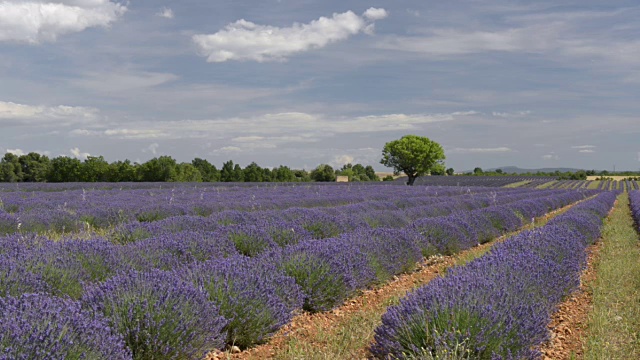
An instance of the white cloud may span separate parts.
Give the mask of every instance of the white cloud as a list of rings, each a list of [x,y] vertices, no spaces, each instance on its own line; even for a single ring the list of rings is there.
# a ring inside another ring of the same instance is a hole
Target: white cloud
[[[371,33],[373,21],[381,19],[387,16],[385,9],[370,8],[361,17],[350,11],[342,13],[334,13],[331,18],[322,17],[307,24],[294,23],[291,27],[281,28],[272,26],[256,24],[242,19],[228,25],[224,29],[212,34],[195,34],[192,39],[201,54],[207,57],[207,62],[223,62],[231,60],[249,60],[261,62],[270,61],[282,61],[293,54],[323,47],[331,43],[344,40],[361,32]]]
[[[375,8],[371,7],[364,12],[363,15],[366,18],[373,21],[380,20],[385,18],[388,17],[388,13],[385,9],[381,8]]]
[[[9,153],[13,154],[17,156],[21,156],[27,154],[21,149],[7,149],[6,152]]]
[[[107,27],[127,11],[127,7],[121,4],[107,0],[41,0],[21,1],[10,0],[0,2],[0,41],[10,41],[34,44],[55,41],[59,35],[80,32],[92,27]]]
[[[596,147],[592,145],[580,145],[578,146],[573,146],[570,148],[575,149],[592,149]]]
[[[556,37],[557,27],[551,25],[547,27],[540,25],[536,26],[493,31],[466,31],[451,29],[431,29],[427,35],[413,36],[397,36],[389,37],[377,44],[379,48],[419,53],[434,56],[445,56],[462,55],[493,51],[535,53],[550,49]]]
[[[144,121],[127,124],[126,128],[99,130],[77,129],[70,132],[71,135],[82,136],[108,136],[126,139],[153,139],[164,138],[168,139],[227,138],[236,143],[242,143],[243,149],[251,143],[254,149],[259,146],[273,148],[275,144],[287,142],[312,142],[324,137],[340,134],[363,133],[414,130],[425,124],[453,121],[462,117],[476,115],[474,111],[434,114],[392,114],[351,117],[332,117],[324,115],[299,112],[291,112],[259,115],[252,117],[193,120],[183,120],[156,122]]]
[[[415,17],[421,17],[421,12],[419,10],[411,9],[407,9],[406,12],[410,15],[411,15]]]
[[[13,154],[17,156],[27,155],[27,154],[32,152],[47,156],[50,156],[51,152],[49,151],[36,150],[32,151],[26,151],[18,148],[16,149],[6,149],[6,151],[2,153],[9,153]]]
[[[333,158],[329,165],[330,165],[334,168],[340,168],[344,165],[349,163],[354,164],[355,160],[354,156],[344,154],[346,155],[338,155]]]
[[[0,101],[0,124],[5,120],[9,123],[13,123],[21,125],[39,125],[49,123],[60,125],[67,125],[71,123],[83,123],[95,121],[99,111],[95,108],[67,106],[63,105],[50,107],[44,106],[36,106]]]
[[[174,13],[172,9],[165,7],[163,7],[157,14],[156,12],[156,16],[165,18],[169,19],[173,19],[174,17]]]
[[[232,153],[237,153],[242,152],[242,148],[235,146],[226,146],[212,151],[212,154],[221,153],[225,154]]]
[[[559,156],[555,154],[547,154],[542,156],[542,159],[547,160],[559,160]]]
[[[452,153],[499,153],[512,152],[513,150],[507,147],[499,147],[495,148],[455,148],[450,151]]]
[[[105,135],[125,139],[138,139],[159,138],[166,137],[169,135],[164,132],[160,130],[156,129],[128,129],[125,128],[121,129],[112,129],[106,130],[102,133]]]
[[[101,134],[99,133],[101,132],[91,130],[83,129],[75,129],[69,132],[69,134],[73,136],[93,136]]]
[[[514,118],[523,117],[527,116],[531,114],[531,111],[525,110],[527,111],[507,112],[492,112],[493,117],[510,118]]]
[[[231,140],[234,142],[239,142],[243,143],[248,142],[254,142],[259,141],[265,139],[264,137],[260,136],[244,136],[240,137],[236,137]]]
[[[121,93],[129,90],[151,88],[172,81],[177,80],[178,76],[168,73],[144,72],[136,72],[118,71],[116,72],[92,73],[85,74],[82,78],[72,81],[72,84],[80,87],[107,94]]]
[[[86,160],[91,154],[83,152],[82,153],[78,147],[76,147],[71,149],[70,148],[70,153],[76,158],[80,159],[81,160]]]
[[[146,153],[149,152],[153,154],[154,156],[155,154],[156,156],[159,145],[158,143],[153,143],[148,146],[148,147],[143,149],[142,152]]]
[[[591,149],[583,149],[578,151],[580,152],[578,153],[594,153],[595,151]]]

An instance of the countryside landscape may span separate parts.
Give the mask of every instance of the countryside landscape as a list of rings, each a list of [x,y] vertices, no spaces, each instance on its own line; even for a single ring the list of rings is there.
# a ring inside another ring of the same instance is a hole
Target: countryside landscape
[[[640,7],[635,1],[426,1],[368,2],[345,0],[152,1],[148,0],[0,0],[0,360],[171,360],[343,360],[497,360],[640,360],[640,128],[638,120]]]

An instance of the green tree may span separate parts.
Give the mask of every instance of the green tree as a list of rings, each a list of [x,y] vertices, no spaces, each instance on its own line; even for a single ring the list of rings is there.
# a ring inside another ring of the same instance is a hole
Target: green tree
[[[254,162],[253,162],[244,168],[243,173],[243,178],[245,182],[260,182],[264,181],[263,178],[264,173],[262,168],[259,166]]]
[[[297,170],[293,170],[294,175],[299,182],[310,182],[311,180],[310,173],[303,169],[295,169]]]
[[[476,167],[475,169],[474,167],[473,174],[476,175],[482,175],[484,173],[482,169],[480,167]]]
[[[79,159],[65,156],[59,156],[51,160],[51,164],[48,176],[47,177],[47,181],[52,182],[77,182],[81,181],[81,175],[83,164]]]
[[[192,161],[192,165],[198,169],[202,176],[202,181],[207,182],[216,182],[220,181],[220,172],[214,165],[210,164],[206,159],[196,158]]]
[[[313,170],[310,174],[311,179],[318,182],[332,182],[336,180],[336,175],[334,169],[329,165],[325,164],[321,164]]]
[[[107,161],[101,156],[98,157],[88,156],[82,164],[80,173],[81,181],[86,182],[105,182],[109,180],[110,174],[110,167]]]
[[[273,177],[273,181],[280,182],[293,182],[298,180],[294,172],[290,168],[286,166],[281,165],[277,168],[276,168],[272,171]]]
[[[48,157],[34,152],[32,152],[25,155],[21,155],[18,159],[22,169],[23,176],[21,181],[30,182],[42,182],[46,181],[49,172],[50,166],[50,161]]]
[[[110,171],[111,175],[109,177],[109,182],[131,182],[140,181],[138,174],[138,170],[141,166],[137,163],[133,164],[127,159],[123,161],[117,161],[110,164]]]
[[[408,176],[407,185],[413,185],[417,177],[444,168],[444,162],[445,156],[443,148],[436,142],[432,141],[428,138],[414,135],[407,135],[399,139],[386,143],[383,149],[382,154],[381,164],[394,169],[394,174],[399,175],[402,171]]]
[[[177,180],[177,165],[176,160],[169,156],[161,156],[158,158],[154,158],[142,164],[139,169],[140,177],[141,181],[150,182],[171,182]]]
[[[0,181],[5,182],[20,182],[23,178],[22,167],[19,160],[19,157],[14,154],[10,153],[6,153],[0,161]]]
[[[437,167],[433,169],[430,173],[432,175],[441,176],[445,175],[445,170],[444,166],[440,166],[442,167]]]
[[[243,182],[244,180],[244,174],[243,170],[239,164],[235,164],[233,170],[233,181],[236,182]]]
[[[446,174],[450,176],[453,176],[455,172],[453,168],[449,168],[446,170]]]
[[[234,164],[231,159],[223,164],[221,171],[221,182],[242,182],[244,179],[244,175],[242,169],[238,164]]]
[[[221,170],[221,181],[224,182],[232,182],[233,180],[233,174],[234,164],[232,160],[230,160],[224,163],[223,164]]]
[[[181,182],[202,182],[203,180],[202,176],[199,170],[195,166],[190,163],[181,163],[177,165],[176,170],[177,175],[176,177],[176,181]]]
[[[262,168],[262,181],[265,182],[269,182],[273,181],[273,172],[271,169],[264,167],[266,168]]]
[[[369,165],[365,167],[365,175],[368,177],[369,181],[380,181],[380,179],[376,173],[375,172],[374,168],[370,165]]]

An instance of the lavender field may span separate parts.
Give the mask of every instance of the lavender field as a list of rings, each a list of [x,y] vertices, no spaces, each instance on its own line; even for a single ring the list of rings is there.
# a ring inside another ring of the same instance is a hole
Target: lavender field
[[[245,349],[265,342],[297,313],[330,311],[361,291],[410,270],[426,256],[454,254],[517,229],[552,210],[598,195],[535,233],[526,233],[498,248],[484,259],[461,269],[403,303],[397,312],[413,314],[407,304],[432,298],[480,319],[486,328],[473,330],[478,342],[496,334],[514,334],[507,342],[490,347],[497,353],[518,353],[513,346],[530,346],[522,339],[541,337],[532,324],[542,323],[541,314],[575,284],[575,274],[583,258],[581,251],[597,235],[598,223],[615,198],[612,193],[583,189],[538,189],[524,188],[368,185],[206,185],[128,184],[115,186],[78,184],[24,186],[0,188],[0,359],[66,358],[75,359],[199,359],[212,350],[238,346]],[[377,338],[379,345],[372,351],[381,356],[431,344],[408,344],[394,338],[405,319],[390,314]],[[480,293],[465,290],[465,295],[450,292],[441,300],[444,283],[462,289],[491,265],[493,275],[482,280],[488,284]],[[515,275],[529,279],[514,287],[496,287],[507,268],[516,268]],[[514,307],[525,289],[535,289],[543,305]],[[491,304],[492,294],[510,293],[505,304]],[[433,338],[436,345],[454,335],[444,332]],[[557,291],[550,296],[540,282]],[[529,238],[547,238],[533,246]],[[507,307],[517,313],[503,313]]]

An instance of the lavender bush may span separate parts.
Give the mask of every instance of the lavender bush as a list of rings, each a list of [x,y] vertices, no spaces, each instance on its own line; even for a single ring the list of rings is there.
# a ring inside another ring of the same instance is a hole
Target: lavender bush
[[[290,321],[295,310],[302,308],[303,297],[300,287],[296,284],[294,279],[285,275],[270,262],[261,259],[257,260],[241,256],[236,256],[225,259],[200,263],[177,272],[180,277],[193,283],[196,287],[205,291],[210,301],[219,307],[220,314],[230,320],[224,328],[227,344],[246,347],[263,342],[283,325]]]
[[[637,228],[640,232],[640,191],[630,191],[629,194],[630,204],[632,215],[634,219],[637,226]]]
[[[42,276],[28,271],[21,259],[17,259],[4,255],[0,255],[0,297],[13,296],[19,296],[26,293],[48,292],[49,288],[46,282],[42,280]]]
[[[308,240],[312,239],[312,234],[297,224],[278,219],[271,219],[267,220],[259,220],[256,226],[266,232],[273,242],[279,246],[284,247],[296,244],[304,240]]]
[[[285,219],[290,220],[311,233],[312,237],[316,239],[321,239],[334,237],[348,231],[351,231],[359,227],[367,226],[367,222],[356,216],[348,216],[332,214],[317,209],[291,208],[282,212]]]
[[[126,349],[122,337],[113,333],[104,318],[90,313],[82,309],[79,303],[71,300],[52,297],[42,294],[26,294],[19,297],[0,298],[0,359],[12,360],[49,359],[85,359],[99,360],[104,359],[123,360],[132,358],[130,352]]]
[[[341,236],[339,240],[356,246],[359,250],[367,255],[369,259],[369,267],[374,270],[378,282],[383,283],[387,281],[394,275],[407,272],[413,268],[422,259],[421,250],[419,244],[425,240],[416,232],[409,229],[396,229],[382,228],[374,229],[362,228],[353,232]]]
[[[422,235],[425,240],[420,243],[422,254],[426,257],[437,254],[447,255],[451,255],[476,244],[476,242],[471,242],[467,244],[465,233],[454,223],[445,217],[438,217],[434,218],[427,218],[420,220],[414,222],[410,228]]]
[[[140,270],[158,269],[165,270],[172,270],[196,262],[201,262],[213,259],[221,258],[238,254],[233,242],[226,237],[217,232],[199,231],[184,231],[182,232],[165,234],[128,244],[122,247],[122,252],[130,255],[125,259],[133,269]]]
[[[367,286],[375,280],[375,272],[370,266],[369,257],[354,244],[349,243],[336,239],[324,239],[326,240],[305,241],[293,246],[280,250],[277,249],[264,255],[266,261],[270,261],[276,264],[285,274],[294,278],[297,284],[301,286],[305,296],[303,306],[304,310],[315,312],[328,310],[338,305],[358,290]]]
[[[122,271],[130,269],[126,260],[132,255],[126,255],[118,248],[106,240],[98,239],[82,241],[69,240],[57,242],[46,242],[38,249],[30,252],[24,259],[25,265],[29,271],[41,275],[43,280],[47,283],[50,292],[56,295],[66,295],[78,300],[82,295],[85,283],[98,282],[103,281]]]
[[[236,250],[241,254],[247,256],[255,256],[269,249],[277,246],[266,231],[254,225],[230,225],[223,227],[216,232],[217,236],[228,240],[234,245]]]
[[[219,313],[218,309],[213,303],[209,302],[206,294],[198,290],[191,284],[170,273],[158,270],[143,273],[134,271],[117,276],[97,285],[88,286],[82,299],[83,306],[97,316],[104,315],[112,328],[122,336],[134,359],[187,359],[203,357],[206,352],[223,346],[224,342],[223,328],[227,322]]]

